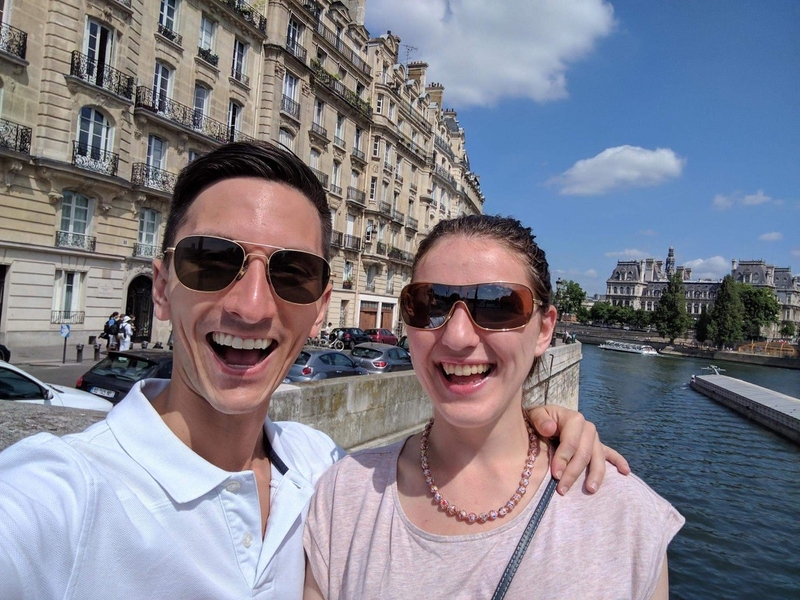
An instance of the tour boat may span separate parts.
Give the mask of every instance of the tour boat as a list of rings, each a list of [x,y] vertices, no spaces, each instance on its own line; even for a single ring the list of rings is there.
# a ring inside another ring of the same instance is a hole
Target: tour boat
[[[658,352],[652,346],[648,345],[629,342],[625,342],[610,340],[608,340],[598,346],[602,349],[630,353],[646,355],[652,355],[657,356]]]

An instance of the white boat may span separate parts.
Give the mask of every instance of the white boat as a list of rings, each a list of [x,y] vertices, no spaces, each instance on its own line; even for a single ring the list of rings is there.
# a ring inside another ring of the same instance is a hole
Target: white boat
[[[608,340],[598,346],[599,348],[607,350],[638,354],[658,356],[658,353],[653,346],[629,342],[625,342],[610,340]]]

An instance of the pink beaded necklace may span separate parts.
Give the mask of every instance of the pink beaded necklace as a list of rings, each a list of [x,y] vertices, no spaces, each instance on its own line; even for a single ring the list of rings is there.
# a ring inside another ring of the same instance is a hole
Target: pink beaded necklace
[[[428,438],[434,421],[432,417],[423,431],[420,443],[420,459],[423,475],[433,498],[447,515],[469,523],[485,523],[505,516],[510,513],[521,500],[527,489],[535,460],[539,453],[539,446],[537,437],[526,417],[526,423],[529,439],[529,449],[519,486],[506,504],[495,510],[491,510],[487,513],[480,513],[468,512],[451,503],[440,494],[430,470],[428,458]]]

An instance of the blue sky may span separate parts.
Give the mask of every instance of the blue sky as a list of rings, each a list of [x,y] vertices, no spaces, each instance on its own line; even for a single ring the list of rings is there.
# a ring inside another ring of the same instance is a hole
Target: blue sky
[[[479,175],[486,198],[484,213],[513,215],[532,227],[548,256],[554,280],[558,277],[576,280],[590,294],[601,293],[617,261],[653,257],[664,259],[674,245],[677,263],[693,267],[693,278],[719,278],[730,272],[731,259],[764,261],[800,272],[800,35],[800,0],[679,0],[653,2],[580,0],[366,0],[366,25],[373,37],[390,30],[411,47],[410,58],[429,63],[428,79],[445,85],[445,107],[454,108],[465,131],[472,169]]]

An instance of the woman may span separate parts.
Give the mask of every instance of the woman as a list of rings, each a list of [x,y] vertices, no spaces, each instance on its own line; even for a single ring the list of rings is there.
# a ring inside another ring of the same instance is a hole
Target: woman
[[[550,275],[544,253],[534,242],[532,232],[513,219],[479,215],[440,222],[421,244],[413,266],[412,282],[401,293],[401,308],[416,372],[433,405],[434,418],[424,432],[392,446],[357,453],[341,461],[320,479],[309,513],[305,537],[308,560],[307,597],[346,598],[490,598],[549,481],[550,444],[535,436],[522,410],[523,384],[549,346],[557,314],[550,304]],[[634,476],[623,477],[610,467],[601,489],[593,496],[577,493],[553,497],[508,589],[507,598],[668,598],[666,546],[684,522],[678,512]]]

